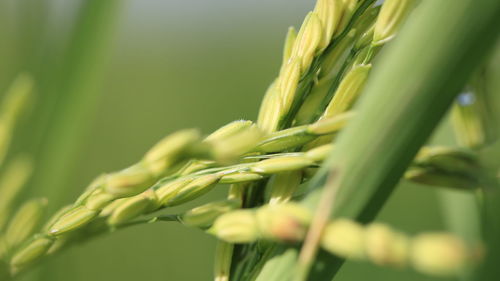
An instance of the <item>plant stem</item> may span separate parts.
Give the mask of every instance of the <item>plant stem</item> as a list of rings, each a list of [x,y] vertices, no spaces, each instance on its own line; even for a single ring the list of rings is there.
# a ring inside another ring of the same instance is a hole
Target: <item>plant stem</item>
[[[113,27],[117,17],[121,1],[115,0],[102,1],[96,0],[82,2],[82,7],[67,48],[65,52],[62,66],[55,73],[55,80],[47,85],[46,92],[56,99],[53,104],[41,103],[50,107],[45,112],[49,114],[46,125],[42,142],[37,156],[36,171],[33,182],[36,182],[38,188],[42,187],[51,203],[48,213],[54,212],[67,197],[71,190],[65,186],[73,171],[74,166],[72,166],[80,148],[91,120],[91,116],[101,92],[98,87],[102,72],[106,51],[113,33]],[[50,275],[51,267],[46,267],[40,274],[38,279],[44,279]]]
[[[85,135],[86,129],[90,123],[90,116],[101,92],[97,86],[103,67],[102,62],[105,57],[107,47],[110,40],[120,1],[115,0],[105,1],[92,0],[85,2],[82,9],[67,50],[65,55],[64,64],[57,74],[58,78],[52,88],[46,90],[59,92],[57,103],[51,114],[51,120],[47,130],[43,148],[40,154],[34,181],[40,186],[44,187],[46,194],[53,204],[50,205],[57,208],[57,203],[64,199],[69,189],[61,187],[66,183],[71,171],[71,164]]]
[[[500,237],[500,221],[498,217],[500,213],[500,168],[499,153],[500,141],[497,139],[495,143],[484,151],[485,163],[490,169],[491,176],[496,180],[489,188],[484,190],[483,194],[482,219],[484,238],[488,252],[484,263],[476,276],[477,280],[488,281],[492,281],[497,280],[500,275],[500,267],[497,265],[500,260],[500,240],[497,238]],[[500,90],[500,82],[498,78],[500,74],[500,42],[497,42],[496,48],[487,67],[487,77],[489,92],[488,100],[491,104],[494,114],[492,124],[498,125],[500,121],[500,97],[498,94]],[[497,127],[496,133],[498,137],[500,132]]]

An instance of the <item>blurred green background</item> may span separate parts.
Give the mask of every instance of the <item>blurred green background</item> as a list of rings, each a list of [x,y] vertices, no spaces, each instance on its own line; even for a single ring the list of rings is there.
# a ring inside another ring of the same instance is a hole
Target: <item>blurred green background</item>
[[[166,134],[185,127],[198,127],[207,133],[235,119],[255,119],[260,100],[266,88],[275,76],[280,65],[281,49],[287,27],[291,25],[299,26],[304,16],[314,5],[314,0],[260,0],[256,1],[202,0],[183,1],[179,0],[92,0],[88,1],[38,0],[0,0],[0,93],[17,74],[24,71],[34,74],[37,85],[36,99],[32,102],[30,114],[18,129],[12,154],[27,152],[35,157],[37,169],[24,197],[48,195],[52,209],[71,202],[95,176],[103,172],[117,170],[135,162],[149,147]],[[210,280],[215,240],[200,231],[166,223],[127,229],[71,249],[45,263],[21,279],[28,280],[95,280]],[[391,199],[378,219],[410,233],[443,229],[435,192],[431,188],[403,183]],[[347,262],[337,280],[435,280],[406,270],[384,269],[367,264]],[[222,186],[201,201],[223,197],[228,188]],[[441,142],[450,141],[449,128],[445,125],[439,137]]]

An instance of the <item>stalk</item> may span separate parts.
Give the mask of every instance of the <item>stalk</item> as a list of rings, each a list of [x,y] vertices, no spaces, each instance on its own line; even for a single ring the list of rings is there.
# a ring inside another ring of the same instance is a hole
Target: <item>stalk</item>
[[[493,281],[497,279],[500,274],[500,267],[498,267],[498,261],[500,261],[500,241],[498,238],[500,235],[500,220],[497,218],[500,211],[500,183],[499,176],[500,164],[498,154],[500,143],[498,140],[491,147],[493,150],[486,149],[485,153],[487,164],[493,177],[496,177],[496,182],[493,182],[491,187],[483,192],[482,219],[484,239],[488,250],[485,262],[477,273],[477,280]],[[500,42],[497,42],[496,49],[492,56],[489,64],[486,68],[487,80],[487,86],[491,95],[488,97],[494,113],[492,124],[499,124],[500,118],[500,99],[498,92],[500,89],[500,81],[496,78],[500,73]],[[497,128],[496,133],[500,133]],[[492,155],[492,151],[497,152]]]
[[[407,166],[418,150],[427,139],[450,105],[454,97],[496,39],[497,27],[500,22],[500,3],[493,0],[480,1],[468,0],[448,1],[424,1],[400,32],[400,36],[384,54],[357,107],[358,115],[338,138],[337,147],[332,153],[327,164],[322,169],[311,185],[320,187],[331,170],[339,174],[336,185],[340,186],[333,208],[333,216],[354,218],[362,222],[371,221],[388,198]],[[312,261],[302,261],[297,265],[297,249],[281,250],[281,255],[267,265],[275,269],[270,279],[270,271],[265,268],[257,280],[290,280],[285,273],[276,275],[278,270],[290,271],[294,268],[299,268],[299,280],[330,280],[336,273],[342,264],[342,260],[334,257],[320,258],[316,261],[316,267],[308,274]],[[306,198],[304,204],[313,209],[318,205],[323,189],[317,189]]]
[[[472,241],[485,241],[488,246],[489,257],[486,262],[491,264],[491,253],[495,252],[495,242],[492,243],[490,235],[498,235],[497,226],[492,216],[495,202],[498,198],[498,184],[489,179],[494,178],[495,171],[498,167],[498,163],[492,165],[488,160],[495,158],[489,150],[499,134],[492,112],[497,105],[493,97],[499,91],[491,83],[495,78],[494,68],[489,65],[495,65],[495,53],[485,65],[480,67],[469,83],[468,87],[470,91],[460,94],[452,110],[451,121],[454,126],[457,143],[476,151],[481,158],[482,165],[486,167],[483,177],[481,189],[473,195],[454,192],[444,190],[439,192],[444,215],[448,224],[449,229]],[[468,269],[460,280],[475,280],[478,274]],[[488,278],[484,276],[481,280]]]
[[[47,85],[47,93],[55,92],[49,96],[57,98],[50,113],[47,125],[42,143],[43,147],[39,151],[37,157],[38,161],[36,173],[34,177],[37,187],[43,187],[45,193],[51,202],[48,213],[52,213],[67,198],[69,189],[63,188],[75,167],[70,164],[74,162],[91,121],[90,117],[101,93],[98,87],[103,68],[102,62],[111,39],[120,1],[113,0],[105,1],[92,0],[83,2],[81,11],[78,16],[68,47],[65,51],[62,66],[55,72],[56,78],[51,84]],[[38,279],[45,279],[53,268],[47,267],[39,274]],[[47,79],[50,75],[43,75]],[[44,105],[51,105],[44,101]]]
[[[58,72],[58,79],[55,85],[48,90],[57,92],[59,99],[56,106],[53,110],[50,123],[44,142],[44,146],[38,158],[41,164],[35,175],[34,181],[40,186],[46,187],[46,194],[51,201],[52,208],[56,207],[55,202],[60,202],[64,199],[68,189],[62,188],[70,174],[71,163],[75,157],[90,121],[89,118],[101,92],[97,87],[103,68],[101,64],[109,44],[120,1],[113,0],[109,1],[98,1],[92,0],[84,3],[67,50],[65,54],[64,64]]]

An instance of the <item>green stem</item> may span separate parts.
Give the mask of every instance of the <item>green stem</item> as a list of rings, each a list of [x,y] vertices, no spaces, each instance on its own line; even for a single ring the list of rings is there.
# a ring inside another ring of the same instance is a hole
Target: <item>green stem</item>
[[[483,193],[482,220],[484,239],[488,250],[485,261],[476,276],[477,280],[488,281],[492,281],[497,280],[500,275],[500,268],[498,264],[500,260],[500,240],[497,238],[500,237],[500,220],[498,216],[500,213],[500,155],[500,141],[497,139],[495,143],[484,150],[485,161],[491,175],[495,180],[488,189],[485,189]],[[490,94],[488,98],[494,114],[492,124],[498,125],[500,121],[500,95],[498,95],[500,88],[500,81],[498,78],[500,74],[500,41],[499,41],[487,67],[487,86]],[[500,136],[500,132],[497,127],[496,136]]]
[[[54,80],[48,83],[44,81],[46,85],[45,93],[57,99],[48,103],[42,100],[42,104],[50,107],[41,108],[47,117],[42,120],[39,128],[43,128],[43,138],[39,145],[36,165],[37,169],[33,182],[37,183],[30,191],[42,188],[51,202],[49,212],[53,212],[67,197],[72,189],[65,186],[72,174],[76,157],[87,132],[95,106],[101,93],[98,87],[104,68],[103,64],[113,31],[121,1],[115,0],[102,1],[98,0],[90,0],[84,2],[62,61],[62,66],[55,73]],[[50,276],[50,267],[46,267],[40,274],[39,279],[44,279]],[[48,79],[48,75],[42,75]]]
[[[64,63],[57,75],[57,81],[46,90],[58,92],[58,99],[52,111],[40,154],[34,181],[38,186],[45,187],[44,191],[52,203],[52,209],[65,198],[71,189],[63,188],[71,174],[72,163],[84,138],[86,131],[90,123],[92,112],[101,93],[97,86],[102,73],[103,67],[102,63],[113,32],[113,24],[116,20],[117,11],[121,1],[113,0],[107,1],[91,0],[84,3],[80,15],[64,58]]]

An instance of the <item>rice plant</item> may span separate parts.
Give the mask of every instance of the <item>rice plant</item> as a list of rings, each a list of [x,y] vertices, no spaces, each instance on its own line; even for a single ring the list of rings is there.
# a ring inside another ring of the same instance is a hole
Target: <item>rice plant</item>
[[[275,281],[332,280],[346,259],[419,272],[424,275],[465,280],[497,280],[498,242],[498,165],[485,160],[484,154],[497,144],[497,127],[493,88],[485,85],[495,78],[488,66],[493,62],[500,18],[500,2],[492,0],[423,1],[403,0],[318,0],[298,29],[290,27],[284,41],[281,68],[263,96],[257,120],[234,120],[205,136],[199,129],[185,129],[169,134],[148,150],[133,165],[99,175],[71,202],[57,210],[53,197],[16,200],[34,168],[30,155],[7,156],[16,126],[30,102],[36,99],[36,87],[43,82],[28,74],[19,74],[4,95],[0,115],[0,163],[3,167],[0,179],[0,280],[19,279],[56,255],[74,246],[85,247],[87,241],[125,229],[153,224],[176,223],[201,231],[218,239],[214,257],[213,279],[217,281],[242,280]],[[415,235],[396,230],[398,226],[373,221],[400,181],[409,181],[437,189],[452,189],[475,195],[476,201],[470,206],[461,206],[481,213],[480,237],[467,237],[458,232],[424,231]],[[64,109],[75,120],[86,111],[75,104],[88,104],[77,94],[89,91],[98,70],[93,63],[103,58],[100,51],[112,22],[108,16],[116,2],[89,1],[86,12],[97,21],[84,20],[74,42],[87,47],[82,59],[69,52],[67,80],[61,89],[75,94],[74,109]],[[459,146],[431,145],[426,141],[449,110]],[[188,204],[222,185],[230,185],[226,198],[178,212],[173,207]],[[71,144],[73,135],[64,133],[62,140]],[[67,125],[61,122],[54,130],[64,131]]]

